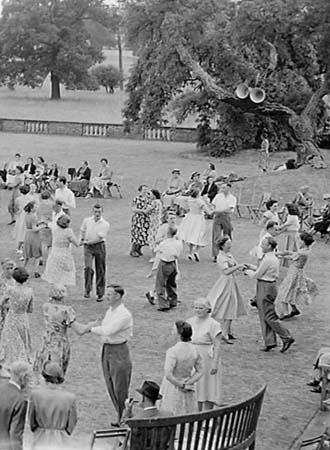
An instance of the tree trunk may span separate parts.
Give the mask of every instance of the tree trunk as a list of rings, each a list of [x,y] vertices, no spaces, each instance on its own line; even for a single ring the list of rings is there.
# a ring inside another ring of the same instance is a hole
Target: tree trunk
[[[315,112],[320,100],[327,91],[325,85],[322,85],[320,89],[313,94],[307,105],[301,115],[297,114],[290,108],[278,103],[265,101],[261,103],[257,104],[251,101],[250,98],[244,99],[240,99],[233,93],[222,87],[217,84],[215,79],[206,72],[197,61],[193,59],[189,52],[183,44],[179,43],[176,48],[182,63],[186,65],[196,77],[201,80],[205,88],[214,95],[221,101],[234,107],[239,108],[244,112],[272,117],[285,125],[291,135],[293,144],[297,155],[297,163],[303,164],[309,161],[314,156],[319,158],[323,163],[324,159],[315,139]]]
[[[120,90],[123,91],[124,89],[124,85],[123,66],[122,47],[120,30],[119,28],[117,35],[118,54],[119,62],[120,82],[119,80]]]
[[[60,82],[59,77],[52,72],[51,73],[51,100],[59,100],[61,99],[60,88]]]

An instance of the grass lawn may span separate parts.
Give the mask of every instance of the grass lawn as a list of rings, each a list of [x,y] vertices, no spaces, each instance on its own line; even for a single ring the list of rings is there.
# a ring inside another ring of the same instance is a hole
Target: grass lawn
[[[175,320],[192,316],[192,300],[206,294],[217,278],[218,272],[210,257],[210,244],[202,251],[199,265],[182,258],[179,292],[182,302],[176,311],[163,315],[145,301],[144,292],[153,285],[145,276],[149,270],[150,251],[146,249],[143,258],[135,259],[128,256],[130,236],[131,201],[140,182],[153,187],[158,177],[165,178],[172,168],[180,166],[186,178],[193,170],[203,170],[209,159],[197,153],[192,145],[151,142],[6,134],[1,133],[0,161],[9,160],[17,150],[26,156],[44,155],[48,163],[55,161],[67,167],[80,165],[81,159],[88,159],[93,168],[97,168],[100,157],[108,157],[114,170],[124,175],[123,199],[114,198],[101,201],[104,206],[104,214],[111,226],[108,248],[107,263],[109,281],[121,283],[127,289],[126,302],[135,319],[134,336],[130,344],[134,365],[131,395],[139,398],[135,390],[144,379],[162,380],[165,351],[171,344],[167,338]],[[257,444],[257,450],[287,450],[318,406],[319,396],[311,393],[306,385],[314,356],[320,345],[329,343],[329,282],[327,277],[330,272],[329,246],[317,241],[307,268],[308,273],[317,283],[321,293],[314,305],[305,308],[300,318],[287,324],[296,339],[295,345],[283,356],[278,350],[268,354],[258,351],[262,344],[257,312],[249,309],[248,317],[235,323],[235,332],[239,338],[233,346],[222,344],[223,378],[223,401],[227,403],[241,400],[253,393],[264,383],[268,385],[259,425]],[[86,436],[94,429],[106,428],[115,416],[106,392],[100,364],[100,345],[97,337],[91,335],[80,338],[71,333],[72,355],[65,387],[75,393],[78,400],[79,420],[75,435]],[[244,196],[253,192],[272,191],[276,197],[286,199],[302,185],[308,183],[319,202],[323,192],[329,191],[329,169],[317,171],[305,166],[298,170],[255,177],[257,154],[251,151],[222,161],[214,160],[221,175],[233,172],[250,177],[242,183]],[[107,304],[83,299],[83,259],[81,249],[74,249],[77,272],[77,286],[70,289],[67,302],[75,308],[78,320],[85,322],[103,315]],[[248,252],[258,240],[259,228],[250,221],[235,217],[234,222],[234,234],[233,253],[238,261],[252,262]],[[41,310],[50,290],[44,281],[30,280],[35,292],[35,310],[30,319],[34,348],[38,349],[43,327]],[[15,256],[11,227],[7,226],[9,217],[6,211],[6,191],[0,191],[2,213],[0,217],[0,250],[2,257]],[[89,215],[95,200],[77,199],[78,208],[73,212],[73,229],[77,233],[83,218]],[[242,276],[238,280],[246,304],[255,291],[254,283]],[[276,163],[286,159],[287,155],[280,154],[272,157]],[[208,243],[210,240],[211,222],[207,221]]]
[[[32,89],[28,87],[17,86],[13,92],[4,87],[0,87],[0,118],[28,119],[43,120],[71,121],[101,123],[122,123],[122,112],[127,96],[126,92],[121,92],[119,88],[115,89],[115,94],[107,94],[103,88],[97,91],[70,91],[61,86],[61,93],[62,99],[59,101],[50,101],[50,80],[48,76],[44,83],[40,88]],[[123,50],[123,67],[125,79],[128,78],[130,69],[136,58],[132,54],[132,52]],[[105,59],[102,64],[111,64],[118,67],[118,52],[114,50],[104,50]],[[181,126],[194,127],[194,118],[189,118]],[[91,110],[94,112],[91,116]]]

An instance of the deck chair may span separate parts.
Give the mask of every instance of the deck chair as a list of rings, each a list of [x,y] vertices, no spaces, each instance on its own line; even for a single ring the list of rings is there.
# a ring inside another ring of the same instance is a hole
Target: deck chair
[[[124,178],[123,175],[115,174],[113,174],[110,181],[107,184],[107,192],[110,198],[113,197],[111,190],[111,189],[115,188],[119,196],[119,198],[124,198],[122,197],[121,188]]]
[[[258,205],[254,206],[251,207],[253,213],[254,223],[255,223],[259,222],[262,216],[262,215],[266,208],[265,205],[271,198],[271,193],[269,192],[264,192],[261,196]]]
[[[95,450],[98,448],[105,450],[115,450],[119,449],[122,450],[126,450],[128,445],[128,441],[130,434],[130,430],[126,428],[115,428],[117,429],[94,430],[92,436],[90,444],[90,450]],[[98,445],[96,441],[101,439],[105,441],[101,443],[103,444]]]

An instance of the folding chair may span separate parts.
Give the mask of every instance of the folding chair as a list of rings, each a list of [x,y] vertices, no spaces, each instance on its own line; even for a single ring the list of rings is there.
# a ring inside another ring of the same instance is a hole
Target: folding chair
[[[256,223],[261,220],[262,214],[265,210],[265,203],[271,199],[271,193],[269,192],[265,192],[261,195],[260,199],[259,204],[251,207],[254,217],[254,223]]]
[[[113,174],[112,178],[111,179],[107,184],[107,192],[109,195],[109,197],[112,197],[112,194],[111,189],[114,188],[116,189],[120,199],[121,198],[122,198],[121,188],[123,181],[124,178],[123,175]]]
[[[117,429],[94,430],[92,436],[90,444],[90,450],[94,450],[95,441],[99,439],[106,439],[110,440],[101,448],[108,450],[116,450],[120,447],[120,450],[126,450],[128,445],[128,441],[130,434],[130,430],[127,428],[115,428]],[[112,440],[114,442],[108,442]]]

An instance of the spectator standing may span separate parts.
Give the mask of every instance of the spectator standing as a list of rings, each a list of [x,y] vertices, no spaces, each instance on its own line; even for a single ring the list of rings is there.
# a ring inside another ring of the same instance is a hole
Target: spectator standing
[[[259,158],[258,167],[264,172],[268,172],[269,168],[269,142],[267,133],[263,133],[261,137],[261,146],[259,152]]]
[[[237,203],[236,197],[230,193],[231,183],[223,183],[220,187],[220,192],[213,198],[212,204],[214,207],[213,223],[212,232],[212,252],[213,260],[216,264],[219,251],[217,244],[218,239],[224,235],[228,235],[232,239],[232,233],[233,229],[231,221],[231,215],[234,211]]]
[[[66,214],[70,215],[70,209],[75,209],[76,207],[76,203],[74,194],[67,186],[67,181],[66,177],[62,176],[60,176],[57,182],[58,187],[55,192],[55,198],[56,200],[60,200],[62,203],[62,208],[65,213]]]
[[[2,272],[0,276],[0,342],[1,340],[1,335],[7,313],[8,313],[8,295],[7,291],[9,287],[13,287],[15,285],[15,281],[13,278],[13,272],[16,265],[14,261],[9,258],[5,258],[1,263]]]
[[[63,372],[57,363],[50,361],[46,361],[43,367],[42,374],[44,381],[44,386],[38,388],[32,391],[30,400],[29,411],[29,423],[33,436],[32,441],[31,450],[39,450],[43,449],[52,450],[69,450],[73,448],[71,435],[77,423],[77,411],[75,397],[71,392],[59,389],[59,385],[64,382],[64,377]]]
[[[84,246],[84,267],[85,290],[84,297],[89,298],[92,290],[94,273],[93,264],[95,262],[96,287],[97,301],[102,301],[105,289],[106,265],[106,240],[110,227],[109,223],[102,217],[103,209],[101,205],[97,204],[93,208],[93,216],[84,219],[80,231],[80,244]]]
[[[3,383],[0,387],[0,446],[1,450],[23,450],[23,436],[28,403],[23,392],[29,383],[31,375],[31,368],[29,364],[22,361],[12,363],[10,370],[10,381]]]
[[[101,358],[104,377],[109,395],[117,412],[117,422],[111,425],[117,426],[120,424],[125,406],[125,401],[128,397],[129,387],[131,378],[132,366],[129,349],[126,342],[132,337],[133,319],[131,314],[125,306],[123,299],[125,292],[121,286],[117,285],[108,285],[106,291],[105,298],[110,305],[100,326],[91,327],[91,332],[100,336],[102,345],[102,354]]]

